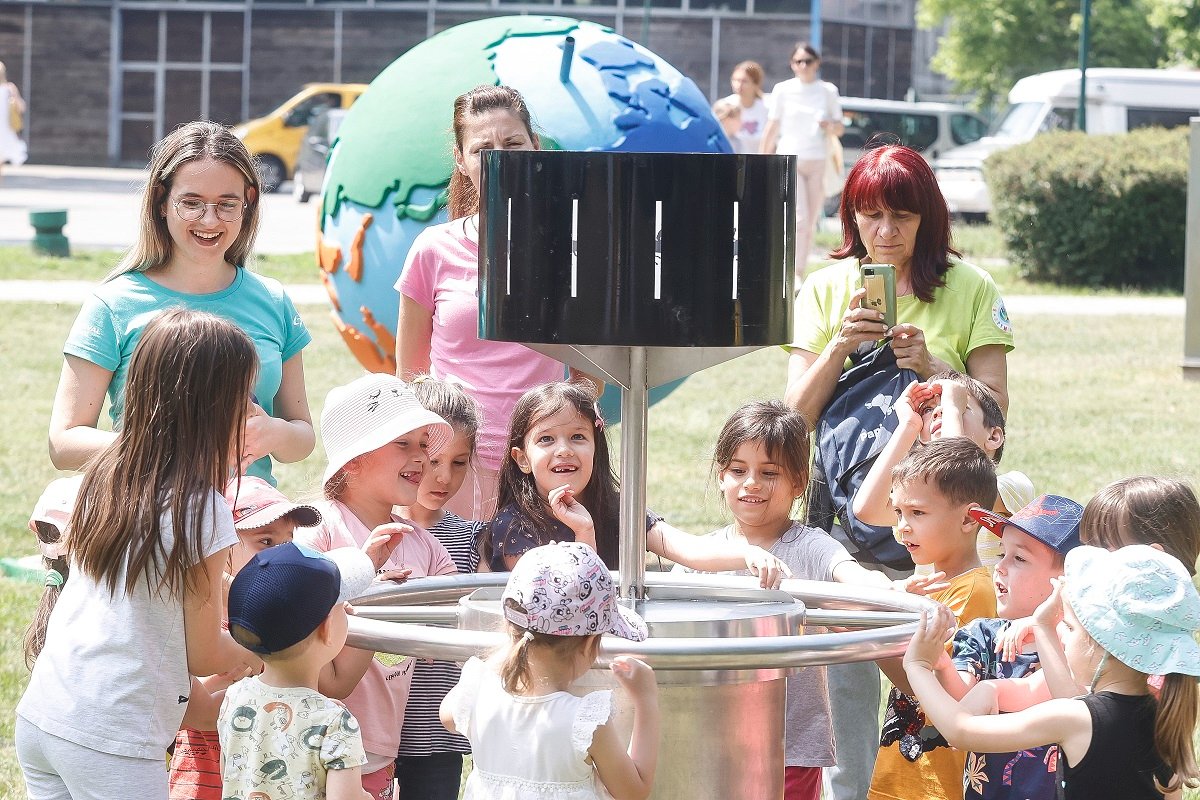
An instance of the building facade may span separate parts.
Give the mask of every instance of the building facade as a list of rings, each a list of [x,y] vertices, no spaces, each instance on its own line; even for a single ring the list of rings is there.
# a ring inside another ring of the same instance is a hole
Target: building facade
[[[610,27],[655,51],[691,78],[713,99],[729,92],[728,77],[735,63],[752,58],[766,67],[768,85],[791,75],[787,63],[793,43],[811,36],[810,0],[447,0],[15,0],[0,0],[0,58],[26,97],[30,160],[38,163],[144,165],[150,145],[180,123],[203,117],[229,124],[268,112],[309,81],[368,82],[413,45],[450,26],[485,17],[510,14],[554,14],[593,21]],[[843,95],[903,99],[924,65],[914,63],[914,0],[824,0],[821,7],[822,77],[835,83]]]

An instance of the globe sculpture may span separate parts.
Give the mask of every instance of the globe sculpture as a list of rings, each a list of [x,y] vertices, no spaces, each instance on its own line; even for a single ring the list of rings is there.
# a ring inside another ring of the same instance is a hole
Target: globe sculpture
[[[451,108],[455,97],[480,84],[506,84],[518,90],[526,99],[544,148],[561,150],[731,153],[730,145],[710,111],[708,101],[692,81],[651,52],[602,25],[558,16],[512,16],[481,20],[453,27],[417,45],[386,68],[350,110],[331,148],[318,221],[317,258],[337,329],[358,361],[370,371],[395,372],[394,349],[399,297],[393,288],[412,242],[425,226],[446,221],[447,188],[452,166]],[[609,391],[601,405],[609,420],[619,417],[619,396]],[[650,399],[657,400],[677,383],[658,388]]]

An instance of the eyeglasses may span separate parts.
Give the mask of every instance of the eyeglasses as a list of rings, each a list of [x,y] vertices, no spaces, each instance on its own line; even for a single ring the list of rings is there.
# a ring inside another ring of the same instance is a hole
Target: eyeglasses
[[[201,219],[206,214],[206,208],[210,206],[214,207],[217,217],[221,220],[228,222],[235,222],[241,219],[246,205],[242,200],[224,199],[214,203],[207,203],[196,198],[185,197],[174,199],[173,205],[179,218],[185,221],[193,221]]]
[[[798,59],[794,59],[790,62],[794,65],[807,66],[811,64],[816,63],[816,59],[808,58],[800,58]]]

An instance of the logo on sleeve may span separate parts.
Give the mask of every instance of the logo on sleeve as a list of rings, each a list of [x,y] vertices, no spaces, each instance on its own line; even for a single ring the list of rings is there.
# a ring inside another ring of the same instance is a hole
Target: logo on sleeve
[[[1000,330],[1007,334],[1013,333],[1013,327],[1003,300],[1003,298],[998,297],[995,301],[992,308],[992,317],[995,324]]]

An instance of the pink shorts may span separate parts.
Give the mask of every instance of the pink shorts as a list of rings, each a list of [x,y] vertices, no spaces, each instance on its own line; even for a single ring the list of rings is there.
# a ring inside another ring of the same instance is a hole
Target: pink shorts
[[[395,767],[394,763],[390,763],[386,767],[371,773],[362,776],[363,789],[375,800],[393,800],[394,794],[394,777]]]
[[[820,800],[822,788],[822,767],[786,766],[785,771],[785,800]]]

